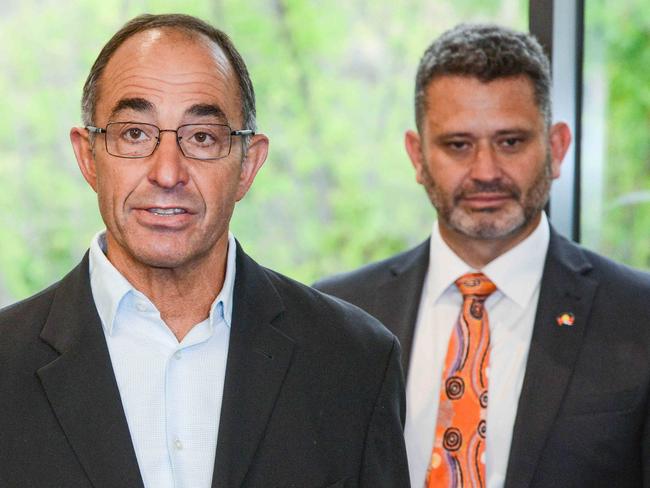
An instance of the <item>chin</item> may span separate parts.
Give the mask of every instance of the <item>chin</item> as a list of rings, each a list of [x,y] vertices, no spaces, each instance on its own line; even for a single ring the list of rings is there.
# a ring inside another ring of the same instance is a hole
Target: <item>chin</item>
[[[177,268],[185,265],[194,259],[200,254],[192,245],[192,243],[185,240],[169,240],[161,238],[159,239],[152,239],[145,242],[133,242],[129,249],[129,253],[134,261],[142,265],[155,268]]]
[[[461,234],[474,239],[487,240],[493,240],[511,237],[519,232],[526,227],[527,221],[523,211],[495,212],[473,212],[467,213],[463,211],[457,210],[452,212],[449,221],[449,226]]]
[[[181,267],[191,260],[190,256],[167,253],[168,254],[146,252],[144,253],[135,253],[134,257],[136,261],[145,266],[153,268],[172,269]]]

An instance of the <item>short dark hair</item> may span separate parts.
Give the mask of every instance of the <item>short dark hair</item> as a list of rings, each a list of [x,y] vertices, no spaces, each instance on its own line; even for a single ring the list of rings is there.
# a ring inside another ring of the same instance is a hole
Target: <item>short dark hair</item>
[[[205,21],[192,16],[181,14],[168,14],[158,15],[144,14],[134,18],[128,22],[105,44],[92,67],[84,85],[81,104],[83,124],[93,126],[101,76],[106,66],[117,49],[128,39],[138,33],[157,28],[166,28],[176,30],[191,36],[202,34],[215,43],[224,51],[238,78],[242,105],[242,114],[243,128],[256,130],[256,115],[254,91],[247,68],[241,56],[228,36],[223,32],[213,27]]]
[[[483,82],[489,82],[495,79],[525,75],[533,82],[535,102],[548,126],[551,120],[551,106],[550,97],[551,79],[549,61],[538,41],[532,35],[492,24],[461,24],[445,32],[428,47],[422,57],[417,70],[415,92],[415,114],[418,130],[422,132],[422,122],[426,109],[425,91],[434,78],[445,75],[474,77]]]

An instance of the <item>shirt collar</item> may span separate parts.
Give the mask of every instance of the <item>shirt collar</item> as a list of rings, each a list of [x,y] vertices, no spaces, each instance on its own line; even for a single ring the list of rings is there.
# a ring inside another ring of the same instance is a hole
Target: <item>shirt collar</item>
[[[90,281],[93,298],[103,327],[108,334],[112,335],[116,317],[125,297],[130,294],[144,295],[134,288],[131,284],[113,265],[106,256],[106,238],[105,231],[101,231],[94,236],[91,242],[89,253],[89,267]],[[236,243],[233,234],[228,232],[228,247],[225,278],[221,290],[211,305],[209,319],[211,325],[216,317],[223,319],[227,326],[231,327],[234,285],[236,269]]]
[[[474,270],[459,257],[455,254],[443,239],[439,230],[439,223],[435,221],[431,232],[429,268],[427,276],[429,290],[428,294],[434,302],[438,300],[449,287],[454,284],[455,280],[459,277],[469,272]]]
[[[542,212],[540,221],[535,229],[528,237],[511,249],[486,265],[482,270],[495,284],[499,290],[521,307],[526,307],[541,280],[550,238],[550,231],[548,221],[544,212]]]
[[[521,242],[486,265],[481,271],[494,282],[498,290],[522,307],[526,306],[541,280],[550,237],[549,225],[546,215],[542,211],[540,221],[534,231]],[[433,226],[430,247],[430,264],[428,276],[430,295],[433,300],[438,300],[443,293],[452,285],[456,279],[466,273],[480,271],[473,268],[456,255],[446,243],[440,233],[437,220]]]

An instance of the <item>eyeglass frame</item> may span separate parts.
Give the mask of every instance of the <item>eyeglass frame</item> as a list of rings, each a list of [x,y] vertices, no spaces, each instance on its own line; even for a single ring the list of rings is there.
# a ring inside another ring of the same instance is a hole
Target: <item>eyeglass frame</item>
[[[183,124],[174,129],[162,129],[154,124],[142,122],[130,121],[114,121],[106,124],[106,127],[102,128],[90,125],[85,126],[85,129],[94,134],[107,134],[109,126],[115,124],[133,124],[146,125],[154,127],[158,130],[158,134],[157,141],[152,150],[149,154],[140,156],[123,156],[111,153],[108,148],[108,144],[107,137],[104,138],[105,142],[105,148],[107,153],[112,156],[127,159],[140,159],[150,157],[155,151],[160,144],[161,140],[160,135],[164,132],[174,132],[176,135],[175,139],[178,147],[185,158],[203,161],[212,161],[225,158],[230,155],[232,148],[232,136],[238,136],[243,137],[255,135],[255,131],[251,129],[244,129],[234,130],[227,124],[216,124],[212,123],[202,124],[197,123]],[[203,125],[227,127],[230,130],[228,151],[225,155],[214,158],[199,158],[186,155],[180,143],[180,139],[177,131],[185,126]]]

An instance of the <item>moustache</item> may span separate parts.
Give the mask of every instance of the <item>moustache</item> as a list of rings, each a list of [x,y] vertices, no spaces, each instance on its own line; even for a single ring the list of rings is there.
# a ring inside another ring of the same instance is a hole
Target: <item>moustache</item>
[[[175,190],[148,191],[141,193],[133,193],[128,199],[128,205],[133,208],[166,207],[175,207],[182,208],[194,212],[203,206],[203,202],[197,195],[185,190],[173,189]]]
[[[517,200],[520,197],[521,193],[519,189],[514,185],[503,181],[475,181],[468,185],[462,187],[455,196],[456,201],[466,198],[470,198],[478,194],[483,195],[492,193],[500,195],[506,195]]]

